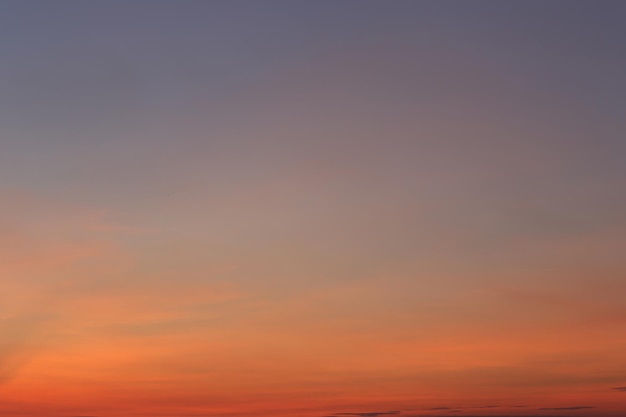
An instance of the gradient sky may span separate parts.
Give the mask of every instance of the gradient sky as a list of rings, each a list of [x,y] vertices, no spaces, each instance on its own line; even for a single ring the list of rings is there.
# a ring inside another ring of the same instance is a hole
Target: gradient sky
[[[283,0],[0,0],[0,415],[8,417],[96,417],[553,416],[625,416],[626,407],[626,1],[587,0]]]

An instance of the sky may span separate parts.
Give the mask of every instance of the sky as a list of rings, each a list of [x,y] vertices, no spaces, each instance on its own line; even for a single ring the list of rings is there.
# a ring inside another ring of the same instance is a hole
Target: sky
[[[0,0],[0,415],[10,417],[358,417],[485,416],[622,417],[626,415],[626,71],[626,2],[606,0]]]

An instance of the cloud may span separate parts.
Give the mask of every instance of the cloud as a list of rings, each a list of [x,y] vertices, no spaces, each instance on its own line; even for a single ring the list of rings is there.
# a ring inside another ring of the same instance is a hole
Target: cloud
[[[626,386],[622,386],[620,387],[616,387],[612,388],[613,391],[622,392],[626,392]]]
[[[48,327],[53,319],[52,316],[37,314],[6,314],[0,314],[0,334],[3,336],[0,339],[0,385],[10,381],[19,371],[42,347],[45,343]]]
[[[509,407],[505,407],[498,405],[484,405],[486,406],[481,406],[469,407],[467,408],[478,409],[482,409],[499,408],[507,408]]]
[[[342,413],[336,413],[331,415],[331,417],[342,416],[347,416],[368,417],[376,417],[382,415],[391,415],[400,414],[400,411],[394,410],[394,411],[372,412],[368,412]]]
[[[529,406],[525,405],[504,406],[500,405],[484,405],[482,406],[460,407],[452,407],[442,406],[429,408],[425,410],[432,411],[449,411],[458,412],[463,410],[482,409],[508,408],[525,408]]]
[[[0,385],[9,381],[34,357],[41,354],[49,344],[59,340],[58,335],[52,336],[54,329],[68,330],[66,324],[59,321],[62,314],[60,308],[64,303],[67,284],[73,276],[77,280],[86,281],[84,268],[87,263],[107,259],[114,251],[114,237],[111,233],[92,228],[94,211],[85,207],[79,207],[23,190],[0,188],[0,204],[3,208],[0,218],[0,277],[0,328]],[[98,217],[99,225],[105,225],[104,219]]]
[[[548,411],[553,410],[575,410],[592,409],[596,407],[590,406],[571,406],[569,407],[551,407],[539,408],[539,410],[544,410]]]

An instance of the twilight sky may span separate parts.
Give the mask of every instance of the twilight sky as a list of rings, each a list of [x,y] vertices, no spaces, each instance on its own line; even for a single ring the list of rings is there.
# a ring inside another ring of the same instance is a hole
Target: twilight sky
[[[626,415],[626,1],[591,0],[0,0],[0,415],[8,417],[203,417],[552,416],[617,417]]]

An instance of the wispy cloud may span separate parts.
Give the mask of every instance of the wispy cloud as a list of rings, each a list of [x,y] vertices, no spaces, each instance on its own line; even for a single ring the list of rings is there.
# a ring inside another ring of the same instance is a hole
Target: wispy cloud
[[[40,339],[43,335],[43,328],[47,321],[44,317],[28,316],[19,316],[0,317],[0,331],[4,337],[0,341],[0,384],[12,379],[21,368],[35,352]]]
[[[551,411],[552,410],[558,411],[569,410],[577,410],[592,409],[596,407],[590,406],[570,406],[568,407],[549,407],[539,408],[539,410]]]
[[[335,413],[331,415],[331,417],[340,416],[346,416],[369,417],[376,417],[382,415],[391,415],[400,414],[400,411],[395,410],[393,411],[371,412],[355,412],[353,413],[349,412]]]
[[[487,409],[494,409],[498,408],[502,409],[517,408],[527,408],[527,405],[515,405],[511,406],[495,405],[484,405],[480,406],[457,407],[447,406],[441,406],[428,408],[425,410],[432,411],[454,411],[454,412],[466,410]]]

